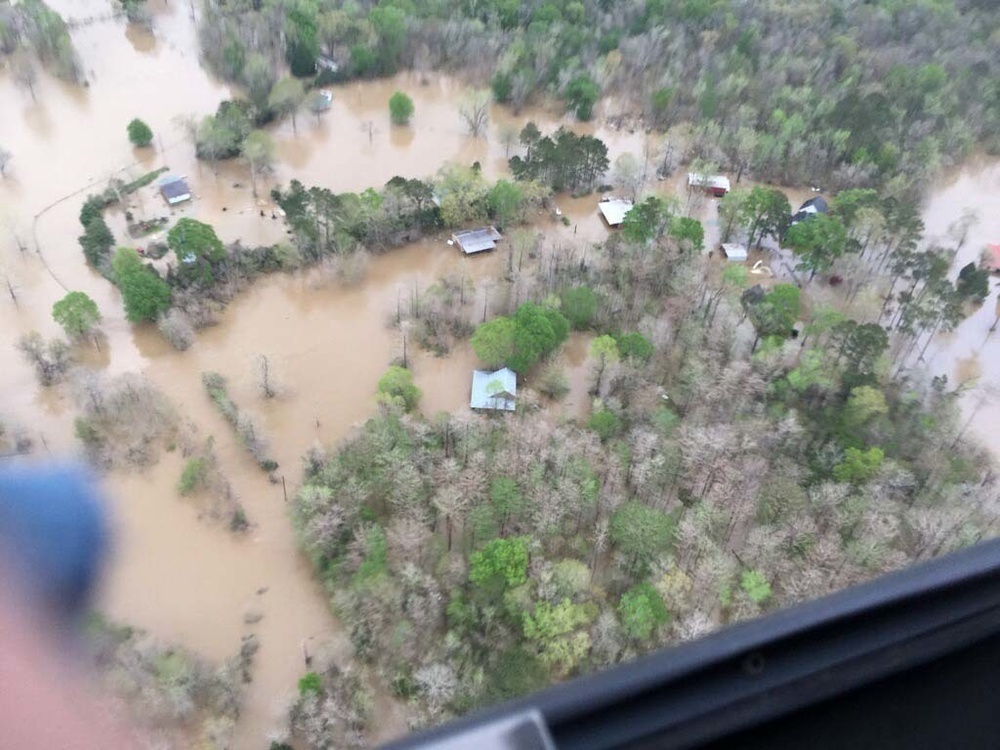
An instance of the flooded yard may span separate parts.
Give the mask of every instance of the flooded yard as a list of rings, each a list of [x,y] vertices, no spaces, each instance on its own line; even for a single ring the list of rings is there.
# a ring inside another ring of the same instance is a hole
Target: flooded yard
[[[183,464],[175,451],[142,473],[112,472],[105,484],[113,508],[117,542],[99,605],[113,617],[182,643],[216,660],[235,654],[244,635],[255,632],[261,640],[249,696],[238,727],[237,748],[258,748],[304,670],[303,651],[331,642],[347,656],[348,645],[297,547],[281,484],[272,484],[246,453],[205,395],[200,374],[216,370],[228,379],[233,400],[258,417],[291,494],[301,474],[300,457],[310,446],[335,444],[375,410],[375,384],[390,362],[401,355],[401,334],[387,325],[400,295],[453,273],[481,283],[502,273],[504,254],[465,258],[437,236],[372,258],[361,281],[352,285],[325,281],[317,273],[264,278],[236,299],[188,352],[175,352],[154,327],[127,324],[116,289],[86,266],[77,241],[79,207],[88,192],[102,189],[113,174],[134,177],[161,165],[188,178],[196,198],[182,209],[170,210],[149,187],[133,196],[133,209],[140,218],[192,216],[213,223],[222,239],[252,245],[278,242],[285,236],[282,221],[271,218],[266,186],[252,197],[247,168],[235,161],[214,167],[197,161],[177,117],[208,114],[233,91],[201,68],[189,4],[152,0],[153,33],[110,18],[81,25],[72,33],[89,85],[81,88],[41,75],[34,96],[16,86],[8,71],[0,69],[0,144],[14,152],[8,178],[0,181],[0,274],[9,280],[18,300],[0,299],[0,414],[14,423],[29,426],[40,457],[76,453],[73,406],[66,388],[43,390],[14,347],[19,336],[35,329],[47,337],[60,333],[49,312],[67,290],[83,290],[96,301],[103,315],[101,348],[80,353],[86,367],[112,374],[140,371],[168,395],[183,420],[203,438],[214,435],[220,468],[245,508],[252,527],[243,538],[199,519],[197,508],[174,490]],[[294,131],[289,121],[274,128],[279,162],[266,184],[285,184],[292,179],[342,192],[381,185],[394,176],[425,177],[448,161],[479,162],[489,176],[504,173],[507,153],[499,133],[534,119],[545,133],[564,123],[607,142],[611,160],[624,151],[641,154],[646,135],[570,123],[557,112],[539,109],[513,114],[494,106],[487,138],[466,136],[456,105],[467,88],[445,76],[406,74],[391,80],[335,86],[332,109],[318,118],[302,114]],[[923,212],[929,235],[943,235],[967,207],[980,213],[960,254],[961,263],[974,258],[985,242],[1000,242],[1000,214],[991,209],[1000,191],[1000,164],[993,160],[962,168],[936,187]],[[931,368],[958,377],[978,372],[980,382],[1000,383],[1000,357],[989,329],[996,317],[994,292],[986,305],[932,350]],[[424,413],[467,410],[470,371],[478,364],[467,343],[444,358],[410,352]],[[574,253],[607,237],[593,196],[556,199],[569,226],[539,218],[553,246],[574,244]],[[588,336],[575,334],[564,348],[563,362],[572,389],[560,412],[568,418],[584,418],[589,408]],[[387,100],[396,89],[408,92],[417,107],[411,127],[390,125]],[[126,122],[137,115],[150,124],[157,138],[148,153],[132,150],[125,135]],[[59,0],[51,4],[67,19],[106,15],[106,3],[95,0]],[[267,401],[258,393],[256,362],[266,355],[281,393]],[[1000,403],[986,406],[975,422],[986,438],[996,437]],[[706,217],[709,247],[718,235],[714,201],[698,209]],[[396,721],[375,719],[380,740],[406,729]],[[119,242],[125,243],[123,217],[109,217]],[[244,622],[250,612],[262,616],[256,624]],[[676,183],[673,178],[657,188],[668,192]]]

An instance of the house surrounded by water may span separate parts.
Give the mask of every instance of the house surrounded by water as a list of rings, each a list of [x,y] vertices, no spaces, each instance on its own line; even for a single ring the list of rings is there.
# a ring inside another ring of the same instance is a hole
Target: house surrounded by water
[[[473,374],[470,407],[474,409],[498,411],[514,411],[516,404],[516,374],[507,367],[492,372],[475,370]]]
[[[633,202],[627,199],[607,197],[603,197],[598,204],[598,209],[608,226],[612,228],[621,226],[625,217],[633,207]]]
[[[698,173],[688,173],[688,185],[689,189],[699,188],[715,197],[722,197],[730,191],[731,187],[729,178],[722,175],[706,175]]]
[[[171,176],[164,179],[160,182],[160,192],[169,205],[175,205],[191,199],[192,195],[185,179],[179,176]]]

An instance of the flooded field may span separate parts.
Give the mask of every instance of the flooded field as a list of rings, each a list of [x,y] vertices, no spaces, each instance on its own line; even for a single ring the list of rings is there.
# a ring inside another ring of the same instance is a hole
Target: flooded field
[[[272,484],[241,447],[203,392],[200,373],[216,370],[228,379],[233,400],[259,418],[291,494],[300,475],[299,459],[310,446],[335,444],[373,412],[376,380],[401,352],[401,336],[387,325],[398,296],[452,272],[481,283],[500,274],[503,256],[465,258],[435,237],[372,259],[361,282],[348,287],[314,274],[266,278],[231,303],[217,325],[202,332],[189,352],[175,352],[153,326],[129,326],[114,287],[87,268],[77,242],[79,206],[88,192],[101,189],[112,175],[136,176],[161,165],[189,178],[196,199],[172,216],[189,215],[213,223],[224,241],[240,239],[247,245],[276,242],[285,231],[250,193],[248,169],[236,162],[213,167],[196,161],[178,117],[208,114],[233,91],[200,68],[189,4],[152,0],[153,33],[111,18],[80,25],[72,34],[90,85],[80,88],[41,75],[34,96],[16,86],[8,71],[0,70],[0,144],[14,153],[7,179],[0,180],[0,275],[9,280],[17,300],[0,298],[0,415],[31,430],[40,457],[76,453],[72,427],[75,411],[67,387],[43,390],[13,347],[19,336],[34,329],[49,337],[60,333],[49,312],[66,290],[83,290],[96,301],[104,317],[101,349],[80,352],[84,366],[114,374],[139,370],[167,394],[183,419],[201,437],[215,436],[221,471],[229,479],[253,526],[244,538],[199,519],[197,507],[176,494],[182,459],[170,452],[144,473],[114,472],[105,481],[114,514],[117,543],[100,604],[109,614],[220,660],[236,653],[243,635],[256,632],[261,641],[249,697],[238,728],[237,747],[258,748],[304,670],[303,653],[327,642],[347,654],[347,643],[295,543],[281,484]],[[487,138],[469,138],[456,112],[465,88],[455,78],[407,76],[334,88],[333,108],[318,119],[308,115],[274,128],[279,160],[267,184],[282,184],[293,178],[342,192],[380,185],[395,175],[424,178],[447,161],[480,162],[488,175],[502,173],[507,159],[500,132],[533,118],[546,133],[563,122],[560,113],[537,108],[516,116],[494,107]],[[960,257],[974,257],[985,242],[1000,242],[1000,217],[989,208],[1000,192],[1000,165],[995,160],[962,169],[938,185],[924,210],[929,235],[944,235],[966,207],[978,210],[981,219],[970,231]],[[932,368],[956,377],[978,374],[980,382],[1000,382],[1000,360],[988,331],[995,318],[995,296],[933,351]],[[446,358],[410,353],[426,414],[467,409],[469,372],[478,364],[468,345],[461,345]],[[597,195],[556,200],[570,226],[538,218],[549,242],[581,253],[608,234],[596,212]],[[565,417],[580,418],[587,414],[588,336],[574,335],[562,353],[572,392],[558,408]],[[620,152],[642,153],[646,135],[572,123],[575,130],[596,134],[608,144],[612,161]],[[416,113],[410,128],[390,126],[386,100],[399,88],[415,101]],[[103,0],[59,0],[51,5],[69,20],[106,16]],[[138,115],[156,132],[155,148],[143,154],[129,147],[124,125]],[[255,362],[266,355],[282,392],[276,400],[263,400],[257,390]],[[141,218],[171,215],[152,188],[137,192],[131,209]],[[986,405],[975,422],[987,437],[994,437],[1000,404]],[[405,730],[395,712],[374,722],[381,740]],[[699,206],[710,245],[718,234],[714,200]],[[123,218],[108,215],[121,241]],[[254,625],[244,623],[247,613],[263,615]],[[675,189],[680,175],[656,189]],[[807,194],[789,191],[793,205]]]

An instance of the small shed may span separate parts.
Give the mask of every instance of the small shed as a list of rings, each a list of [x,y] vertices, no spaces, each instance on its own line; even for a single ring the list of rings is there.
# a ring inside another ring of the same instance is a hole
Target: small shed
[[[191,192],[184,178],[176,176],[172,176],[166,178],[160,182],[160,192],[168,204],[172,206],[191,199]]]
[[[625,217],[633,207],[633,202],[627,199],[604,197],[598,202],[598,209],[609,227],[618,227],[622,225]]]
[[[987,244],[982,255],[982,267],[990,273],[1000,273],[1000,244]]]
[[[457,232],[452,235],[452,241],[467,255],[495,249],[497,242],[503,237],[494,226]]]
[[[729,262],[743,262],[747,260],[748,256],[747,248],[735,243],[723,243],[721,246],[723,254]]]
[[[473,374],[470,407],[474,409],[484,409],[498,411],[514,411],[516,396],[516,374],[507,367],[493,372],[475,370]]]
[[[691,188],[701,188],[706,192],[716,197],[722,197],[730,191],[731,187],[730,182],[728,177],[721,175],[706,175],[698,173],[688,173],[688,186]]]
[[[805,220],[816,214],[826,214],[829,209],[828,203],[823,196],[817,196],[804,202],[796,213],[792,217],[790,224],[795,224]]]

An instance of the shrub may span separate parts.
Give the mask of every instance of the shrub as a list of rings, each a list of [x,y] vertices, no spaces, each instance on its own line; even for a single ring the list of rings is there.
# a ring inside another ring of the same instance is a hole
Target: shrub
[[[194,340],[195,334],[194,329],[187,315],[177,310],[172,309],[160,317],[157,324],[160,331],[176,350],[183,351],[190,347]]]
[[[561,312],[568,320],[571,326],[577,330],[584,330],[590,327],[596,314],[598,302],[598,297],[589,287],[581,286],[568,289],[563,292],[561,299]]]
[[[414,112],[414,105],[412,99],[403,92],[397,91],[389,98],[389,107],[391,120],[393,124],[402,126],[408,124]]]
[[[205,486],[208,476],[209,465],[207,460],[203,457],[193,457],[186,462],[177,488],[179,493],[183,495],[188,495]]]

